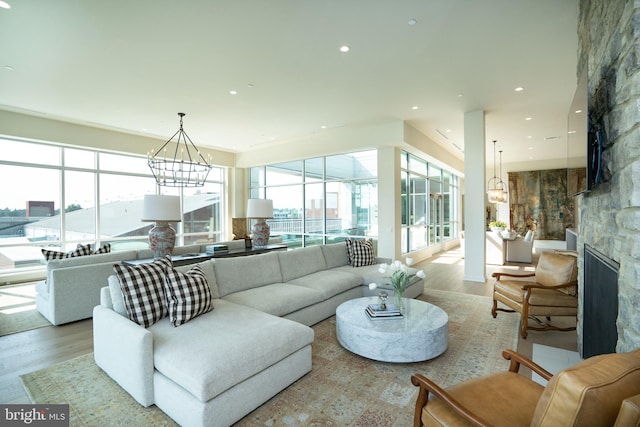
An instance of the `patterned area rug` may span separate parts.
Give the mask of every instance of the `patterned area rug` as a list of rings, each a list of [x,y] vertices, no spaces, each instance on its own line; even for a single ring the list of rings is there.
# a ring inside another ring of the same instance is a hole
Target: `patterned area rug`
[[[518,316],[499,316],[494,320],[490,313],[491,298],[442,291],[428,290],[420,298],[444,309],[449,314],[449,346],[445,353],[431,361],[405,364],[376,362],[353,354],[341,347],[337,341],[335,331],[335,316],[314,326],[313,361],[312,371],[238,422],[235,427],[260,426],[411,426],[417,390],[410,382],[411,374],[423,373],[444,387],[484,374],[507,369],[508,363],[501,358],[501,351],[507,348],[517,349]],[[21,377],[22,382],[33,403],[70,403],[71,426],[112,425],[174,425],[172,421],[154,406],[144,409],[98,368],[93,361],[93,354],[88,354]]]
[[[0,336],[3,336],[51,325],[36,309],[35,296],[35,285],[31,283],[27,284],[0,286]]]

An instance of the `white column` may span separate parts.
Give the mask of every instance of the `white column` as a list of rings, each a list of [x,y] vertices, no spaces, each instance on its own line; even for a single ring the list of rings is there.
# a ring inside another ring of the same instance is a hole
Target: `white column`
[[[378,152],[378,251],[378,256],[394,259],[399,259],[400,255],[401,208],[400,203],[400,151],[394,147],[379,147]]]
[[[464,113],[464,153],[465,160],[464,201],[465,245],[464,280],[469,281],[482,282],[486,281],[485,227],[484,223],[485,205],[485,130],[484,110]]]

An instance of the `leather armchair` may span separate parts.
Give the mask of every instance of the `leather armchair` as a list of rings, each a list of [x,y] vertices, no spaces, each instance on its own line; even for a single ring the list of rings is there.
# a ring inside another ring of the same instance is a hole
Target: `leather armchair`
[[[520,332],[522,338],[527,339],[528,330],[559,330],[564,331],[575,330],[575,327],[560,327],[549,324],[552,316],[577,316],[578,308],[577,277],[577,259],[576,254],[545,251],[541,253],[534,273],[520,274],[501,272],[495,272],[492,276],[497,279],[494,284],[492,314],[495,319],[497,311],[521,313]],[[536,322],[538,326],[530,326],[529,317]],[[498,307],[499,302],[509,308]],[[543,315],[547,321],[540,320]]]
[[[415,374],[411,377],[412,384],[420,388],[414,412],[414,427],[429,426],[495,426],[516,427],[520,426],[551,427],[575,426],[606,427],[638,426],[640,422],[640,412],[637,408],[640,391],[640,349],[632,352],[594,356],[553,375],[526,357],[512,350],[503,351],[503,357],[511,362],[508,371],[495,373],[472,379],[445,389],[440,387],[423,375]],[[549,382],[545,387],[518,373],[520,366],[526,366]]]

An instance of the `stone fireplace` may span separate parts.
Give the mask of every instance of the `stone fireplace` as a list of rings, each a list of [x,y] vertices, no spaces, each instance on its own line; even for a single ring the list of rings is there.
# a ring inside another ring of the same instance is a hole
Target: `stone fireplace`
[[[607,181],[590,192],[578,197],[580,221],[578,238],[579,266],[585,273],[585,244],[619,265],[617,284],[617,314],[615,322],[617,336],[615,351],[626,352],[640,347],[640,4],[631,0],[581,0],[579,8],[578,32],[579,44],[579,64],[587,64],[587,68],[581,65],[578,74],[588,71],[589,105],[590,127],[597,126],[605,133],[605,146],[603,164]],[[584,328],[591,319],[585,318],[585,291],[584,274],[579,274],[579,290],[581,298],[578,320],[578,347],[582,352],[585,336]]]

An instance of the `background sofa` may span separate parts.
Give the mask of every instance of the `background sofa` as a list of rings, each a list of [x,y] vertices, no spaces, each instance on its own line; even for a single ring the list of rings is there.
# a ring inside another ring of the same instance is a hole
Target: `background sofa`
[[[309,326],[335,314],[337,306],[347,300],[369,294],[368,283],[384,283],[377,264],[388,260],[376,259],[376,264],[363,267],[350,267],[344,242],[244,257],[212,259],[198,264],[206,276],[214,301],[214,309],[178,327],[172,327],[166,318],[147,328],[128,320],[118,279],[114,275],[108,279],[109,286],[101,290],[102,304],[94,308],[94,354],[96,363],[137,401],[144,406],[155,404],[177,422],[185,426],[228,426],[240,419],[310,370],[313,331]],[[424,281],[416,277],[405,295],[420,295],[424,288]],[[184,266],[176,269],[186,271],[194,266]]]
[[[83,256],[48,261],[46,279],[36,285],[36,306],[39,312],[50,322],[54,325],[59,325],[92,317],[94,307],[100,304],[100,289],[106,285],[108,277],[114,273],[113,264],[129,260],[153,258],[153,252],[148,248],[138,250],[130,250]],[[176,247],[172,255],[181,255],[191,253],[204,253],[208,244],[202,245],[192,245]],[[232,249],[244,248],[244,240],[215,243],[228,245]],[[281,238],[273,238],[270,243],[282,243]]]

